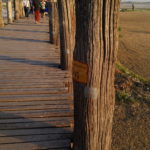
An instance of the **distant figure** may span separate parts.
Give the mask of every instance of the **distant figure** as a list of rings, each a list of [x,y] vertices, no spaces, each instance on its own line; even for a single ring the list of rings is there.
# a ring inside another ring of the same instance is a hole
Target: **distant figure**
[[[30,0],[30,13],[33,14],[33,8],[34,10],[33,5],[33,0]]]
[[[46,6],[45,13],[48,14],[48,1],[46,0]]]
[[[45,0],[42,0],[40,3],[40,7],[41,17],[43,18],[45,16],[46,4]]]
[[[30,1],[28,0],[23,0],[24,11],[25,13],[25,17],[29,17],[30,7]]]
[[[135,7],[133,3],[132,5],[132,11],[136,10],[135,9]]]
[[[35,17],[35,21],[36,25],[38,23],[40,23],[40,0],[33,0],[33,4]]]

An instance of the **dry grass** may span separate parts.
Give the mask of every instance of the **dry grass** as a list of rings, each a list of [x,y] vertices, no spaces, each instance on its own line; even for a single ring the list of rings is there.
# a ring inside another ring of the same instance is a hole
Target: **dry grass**
[[[147,79],[150,79],[150,18],[150,12],[124,12],[120,14],[120,25],[121,29],[120,36],[120,41],[118,57],[119,61],[128,68],[134,72],[142,76]]]

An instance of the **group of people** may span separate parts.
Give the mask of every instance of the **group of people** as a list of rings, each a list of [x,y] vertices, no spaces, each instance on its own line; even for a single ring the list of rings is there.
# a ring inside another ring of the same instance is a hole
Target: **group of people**
[[[34,13],[35,17],[35,23],[39,23],[40,21],[41,16],[43,18],[45,16],[45,12],[46,12],[48,8],[47,7],[47,0],[23,0],[23,3],[25,15],[26,17],[30,17],[29,16],[30,13]]]

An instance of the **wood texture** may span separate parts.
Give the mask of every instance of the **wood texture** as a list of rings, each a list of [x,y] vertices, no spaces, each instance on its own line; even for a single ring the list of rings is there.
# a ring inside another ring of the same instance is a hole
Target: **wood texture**
[[[76,27],[75,7],[75,1],[73,0],[58,0],[58,4],[59,20],[60,39],[60,43],[61,57],[61,68],[65,70],[69,70],[71,73],[72,69],[72,64],[73,54],[75,43],[75,31]]]
[[[0,31],[0,150],[39,150],[43,149],[56,150],[68,150],[70,147],[70,142],[72,138],[72,130],[71,125],[73,122],[73,102],[71,93],[69,93],[67,84],[70,77],[67,71],[63,71],[58,68],[60,56],[57,48],[49,43],[49,37],[48,28],[49,30],[48,18],[41,20],[41,24],[34,24],[34,19],[32,15],[31,18],[25,19],[21,19],[14,23],[7,26]]]
[[[19,11],[19,0],[15,0],[14,4],[15,8],[14,6],[15,11],[14,9],[15,13],[15,19],[18,20],[20,18],[19,13],[20,9]]]
[[[50,0],[49,3],[49,27],[50,43],[54,44],[58,46],[60,45],[60,40],[59,31],[58,16],[58,5],[57,0],[53,1],[55,0]]]
[[[2,8],[3,10],[2,5],[2,0],[0,0],[0,27],[4,27],[4,25],[3,14],[2,11],[3,11]]]
[[[80,1],[76,0],[77,31],[76,34],[76,44],[74,54],[74,60],[78,62],[79,65],[75,67],[83,72],[83,74],[87,76],[87,83],[78,82],[74,80],[74,101],[75,109],[74,113],[75,118],[74,145],[74,150],[111,150],[111,141],[112,123],[114,107],[115,100],[114,83],[114,72],[116,57],[118,46],[118,24],[119,4],[119,0],[84,0]],[[82,78],[82,74],[76,74],[79,75],[75,78]],[[87,65],[87,67],[83,68],[81,67]]]
[[[21,19],[24,15],[23,0],[19,0],[19,16]]]
[[[7,11],[8,23],[12,23],[13,21],[13,11],[12,8],[13,10],[12,5],[12,0],[7,0]]]

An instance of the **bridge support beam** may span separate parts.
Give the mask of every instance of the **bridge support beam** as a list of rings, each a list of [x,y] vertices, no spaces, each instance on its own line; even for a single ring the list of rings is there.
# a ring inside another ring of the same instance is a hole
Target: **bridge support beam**
[[[15,0],[15,20],[18,20],[20,16],[19,15],[19,0]]]
[[[59,20],[60,36],[60,40],[61,58],[61,68],[64,70],[69,70],[72,74],[72,64],[73,54],[75,43],[75,31],[76,27],[75,22],[76,24],[75,13],[75,0],[58,0],[58,4]]]
[[[60,45],[60,41],[59,30],[58,15],[58,11],[57,4],[58,6],[57,0],[50,0],[49,5],[49,25],[50,39],[50,43],[54,44],[58,46]]]
[[[13,22],[12,9],[12,0],[7,0],[7,13],[8,19],[8,23],[12,23]]]
[[[19,13],[21,19],[24,15],[23,2],[23,0],[19,0]]]
[[[0,27],[4,27],[3,12],[1,11],[3,11],[2,6],[2,0],[0,0]]]

